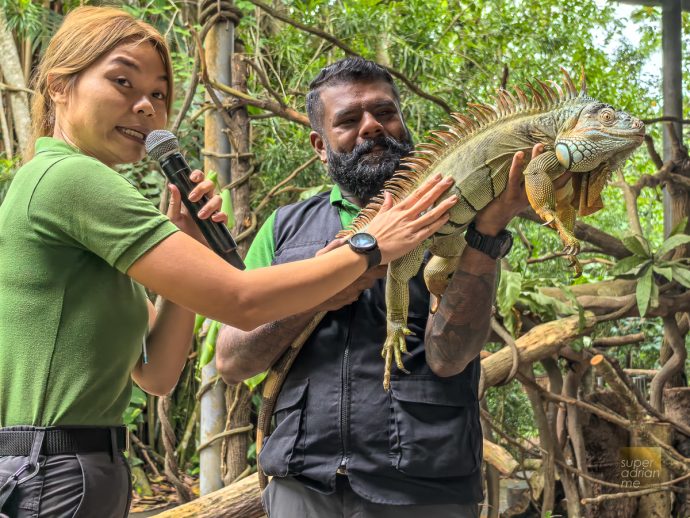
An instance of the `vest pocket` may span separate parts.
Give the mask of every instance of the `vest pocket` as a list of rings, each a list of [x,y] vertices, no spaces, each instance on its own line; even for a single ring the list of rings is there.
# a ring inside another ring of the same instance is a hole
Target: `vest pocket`
[[[282,477],[299,473],[303,466],[306,435],[306,416],[305,407],[309,379],[300,380],[288,380],[280,392],[273,415],[276,421],[276,427],[272,434],[265,440],[264,445],[259,457],[259,462],[264,472],[268,475]]]
[[[474,392],[466,379],[461,377],[446,380],[430,375],[410,375],[392,378],[390,397],[391,406],[390,431],[391,460],[395,468],[409,476],[431,478],[457,477],[470,475],[481,466],[481,433],[477,421]]]

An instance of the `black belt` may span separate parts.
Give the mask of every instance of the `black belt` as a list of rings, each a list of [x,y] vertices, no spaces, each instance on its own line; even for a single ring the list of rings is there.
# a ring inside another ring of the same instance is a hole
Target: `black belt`
[[[126,426],[112,427],[45,427],[45,435],[40,453],[44,455],[77,454],[86,453],[122,451],[128,449],[128,435]],[[26,430],[4,429],[0,428],[0,456],[29,456],[37,432],[33,430]]]

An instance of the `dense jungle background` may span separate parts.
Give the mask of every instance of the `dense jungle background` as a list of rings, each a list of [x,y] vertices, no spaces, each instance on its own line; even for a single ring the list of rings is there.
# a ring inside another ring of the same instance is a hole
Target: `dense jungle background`
[[[260,225],[275,208],[330,188],[329,180],[309,146],[304,101],[309,81],[327,64],[346,55],[361,55],[388,67],[401,88],[403,112],[417,142],[421,142],[454,111],[463,112],[468,102],[490,102],[497,88],[523,84],[533,78],[560,81],[562,66],[576,78],[585,67],[589,94],[643,119],[647,125],[647,141],[613,177],[604,192],[605,209],[577,223],[576,234],[583,242],[583,275],[577,279],[555,251],[561,249],[555,232],[534,222],[535,214],[526,213],[511,224],[517,242],[503,266],[492,337],[483,354],[482,413],[485,441],[486,516],[590,516],[607,517],[690,516],[690,396],[686,340],[690,324],[690,226],[690,161],[687,153],[688,119],[678,134],[662,116],[660,7],[623,6],[606,0],[283,0],[136,0],[112,2],[0,0],[0,204],[20,163],[28,136],[32,73],[48,41],[67,12],[82,4],[117,5],[155,25],[166,37],[173,51],[176,91],[171,126],[191,164],[215,176],[233,231],[244,253]],[[213,355],[219,324],[199,318],[190,358],[176,389],[167,398],[152,398],[136,387],[124,418],[131,431],[129,458],[134,474],[134,512],[196,501],[165,512],[165,516],[260,516],[254,438],[263,374],[228,388],[213,372]],[[155,204],[164,203],[164,178],[152,160],[120,169]],[[621,459],[630,453],[661,467],[659,474],[631,476]],[[198,500],[200,468],[227,487]],[[683,60],[684,114],[689,110],[690,59]],[[683,49],[690,49],[690,15],[683,12]],[[662,132],[672,134],[672,155],[662,158]],[[209,417],[202,409],[204,398],[221,403]],[[221,53],[227,56],[225,71],[209,63]],[[662,189],[669,193],[671,210],[664,215]],[[220,42],[234,27],[234,48]],[[203,455],[218,461],[199,465]]]

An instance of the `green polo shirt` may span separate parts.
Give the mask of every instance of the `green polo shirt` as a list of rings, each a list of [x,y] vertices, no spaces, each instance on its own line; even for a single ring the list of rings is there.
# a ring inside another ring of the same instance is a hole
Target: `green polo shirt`
[[[131,372],[139,358],[148,320],[145,289],[125,274],[134,261],[178,229],[122,176],[96,159],[84,155],[62,141],[45,137],[36,142],[36,156],[18,171],[0,208],[0,426],[25,425],[119,425],[131,395]]]
[[[275,210],[268,218],[257,233],[244,261],[248,269],[254,269],[268,266],[272,264],[275,254],[274,224],[276,215]],[[342,228],[348,227],[359,212],[360,208],[343,197],[340,188],[335,184],[330,194],[330,203],[337,208],[341,222]]]

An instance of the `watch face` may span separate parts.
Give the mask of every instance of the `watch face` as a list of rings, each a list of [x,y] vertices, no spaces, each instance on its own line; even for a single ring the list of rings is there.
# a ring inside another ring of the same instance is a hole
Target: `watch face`
[[[364,250],[370,250],[376,246],[376,239],[371,235],[367,233],[355,233],[350,239],[351,244],[359,249]]]

